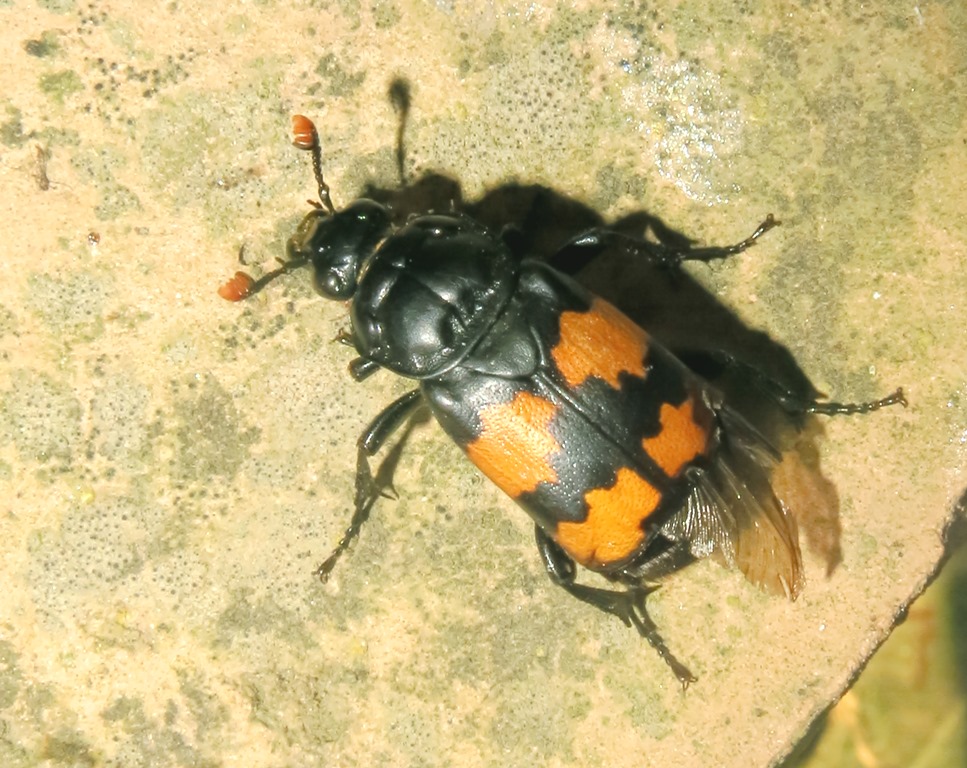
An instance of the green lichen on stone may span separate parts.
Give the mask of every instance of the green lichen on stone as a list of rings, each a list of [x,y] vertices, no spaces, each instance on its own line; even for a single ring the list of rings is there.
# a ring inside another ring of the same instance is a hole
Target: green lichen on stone
[[[55,72],[48,73],[41,76],[39,83],[40,90],[48,96],[55,104],[62,105],[73,94],[83,90],[83,83],[79,75],[72,70],[60,70]]]

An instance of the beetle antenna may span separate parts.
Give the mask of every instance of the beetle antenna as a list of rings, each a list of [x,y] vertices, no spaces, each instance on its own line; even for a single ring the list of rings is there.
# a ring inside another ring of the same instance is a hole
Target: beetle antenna
[[[401,187],[405,188],[407,185],[405,169],[405,145],[404,138],[411,105],[411,90],[408,80],[398,77],[391,82],[388,94],[394,109],[399,116],[399,123],[397,128],[396,145],[396,161],[398,174]]]
[[[324,180],[322,169],[321,150],[318,133],[314,123],[308,118],[302,115],[294,115],[292,119],[293,145],[300,149],[307,150],[311,152],[314,177],[317,183],[319,196],[321,203],[320,207],[324,207],[330,215],[334,215],[336,211],[331,199],[329,186]]]

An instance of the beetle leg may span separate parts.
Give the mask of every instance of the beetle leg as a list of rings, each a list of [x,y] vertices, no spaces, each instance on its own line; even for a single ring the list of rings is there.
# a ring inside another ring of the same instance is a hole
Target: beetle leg
[[[357,382],[361,382],[380,369],[380,365],[374,361],[362,357],[358,357],[351,361],[349,365],[349,371],[352,378]]]
[[[586,231],[566,243],[549,261],[550,265],[563,272],[573,275],[606,250],[616,249],[636,258],[643,259],[652,266],[675,269],[684,261],[697,261],[706,262],[726,258],[741,253],[753,245],[766,232],[780,223],[770,213],[750,236],[732,245],[694,248],[689,246],[681,247],[650,241],[607,228],[597,228]]]
[[[417,389],[405,394],[386,407],[368,426],[358,440],[357,468],[355,487],[355,503],[358,509],[369,498],[380,495],[381,490],[375,482],[370,469],[368,459],[380,451],[386,441],[423,402],[421,390]]]
[[[689,549],[687,541],[669,538],[662,534],[657,534],[637,559],[620,570],[619,577],[623,582],[628,578],[633,579],[636,583],[645,582],[655,583],[693,563],[696,559]]]
[[[670,265],[675,266],[682,261],[701,261],[706,262],[719,259],[723,259],[741,253],[755,244],[758,239],[766,232],[780,224],[771,213],[766,218],[750,236],[735,244],[727,246],[712,246],[699,248],[675,249],[669,249],[672,260]]]
[[[848,403],[820,400],[815,389],[810,386],[811,391],[796,391],[754,365],[734,357],[726,352],[718,351],[703,353],[705,357],[717,363],[722,369],[735,372],[756,389],[765,395],[791,416],[800,416],[811,413],[825,415],[844,415],[863,414],[896,404],[906,407],[908,403],[902,388],[898,388],[893,392],[885,397],[870,401],[854,403]],[[678,356],[687,363],[691,355],[686,353]]]
[[[538,524],[535,528],[535,536],[540,556],[550,579],[576,598],[618,618],[627,626],[634,626],[672,670],[684,688],[697,679],[669,650],[647,612],[645,602],[648,594],[656,590],[658,586],[638,584],[630,586],[625,592],[592,587],[575,583],[576,571],[575,563],[564,551]]]
[[[342,554],[359,534],[361,527],[366,521],[377,499],[387,491],[374,479],[369,463],[369,458],[377,453],[393,433],[423,404],[422,393],[418,388],[403,395],[380,412],[364,431],[357,442],[358,449],[354,499],[354,512],[349,525],[335,548],[315,572],[324,582]]]
[[[897,388],[893,393],[877,400],[859,403],[822,402],[814,400],[806,406],[806,412],[828,415],[847,415],[868,413],[890,405],[899,404],[906,407],[908,403],[902,388]]]

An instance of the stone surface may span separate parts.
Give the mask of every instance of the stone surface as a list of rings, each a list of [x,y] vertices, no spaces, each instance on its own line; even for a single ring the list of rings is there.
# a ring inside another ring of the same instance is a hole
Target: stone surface
[[[708,4],[374,3],[142,3],[0,2],[4,59],[0,72],[0,204],[4,226],[0,291],[0,550],[0,761],[3,765],[514,766],[766,765],[786,752],[813,717],[841,693],[936,567],[946,522],[965,489],[967,430],[967,204],[962,169],[967,167],[967,13],[956,4]],[[337,206],[369,184],[394,186],[396,118],[385,94],[393,76],[412,84],[413,111],[407,129],[409,174],[439,171],[458,179],[468,200],[511,182],[542,184],[610,219],[644,209],[689,237],[712,243],[738,240],[771,210],[784,224],[739,260],[689,270],[741,319],[785,344],[822,389],[839,398],[862,400],[904,385],[911,407],[826,423],[820,458],[840,497],[842,564],[827,578],[820,558],[806,554],[807,589],[794,605],[763,595],[711,562],[672,578],[650,604],[667,641],[701,678],[685,695],[657,656],[634,634],[555,590],[540,570],[528,520],[477,473],[431,423],[415,428],[395,474],[400,499],[380,502],[361,539],[324,586],[312,574],[349,521],[355,438],[367,420],[406,386],[385,373],[354,386],[344,371],[350,353],[330,340],[346,325],[344,309],[312,296],[304,275],[294,275],[249,304],[229,305],[214,292],[243,259],[270,268],[314,192],[305,156],[287,143],[291,112],[316,118]]]

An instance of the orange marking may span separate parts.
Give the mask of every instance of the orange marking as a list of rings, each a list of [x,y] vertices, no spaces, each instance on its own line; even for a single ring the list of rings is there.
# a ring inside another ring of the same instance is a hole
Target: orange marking
[[[669,477],[676,477],[685,465],[707,451],[709,435],[709,429],[695,421],[694,402],[691,398],[676,407],[666,403],[662,405],[660,413],[661,429],[659,433],[642,441],[643,449]]]
[[[552,483],[557,482],[557,474],[547,461],[562,447],[549,432],[549,423],[558,410],[554,404],[528,392],[519,392],[511,402],[487,407],[481,410],[482,434],[465,448],[469,457],[503,492],[515,498],[526,492],[533,491],[541,481]]]
[[[635,554],[644,541],[643,523],[657,508],[661,500],[660,492],[629,468],[620,468],[615,484],[609,489],[594,489],[584,495],[589,508],[586,519],[581,522],[558,522],[555,538],[571,557],[585,567],[600,568],[625,560]]]
[[[649,337],[640,327],[609,303],[596,298],[587,312],[563,312],[560,319],[560,340],[551,353],[557,367],[570,387],[576,387],[592,376],[602,379],[615,388],[619,388],[618,376],[622,371],[644,378]]]

